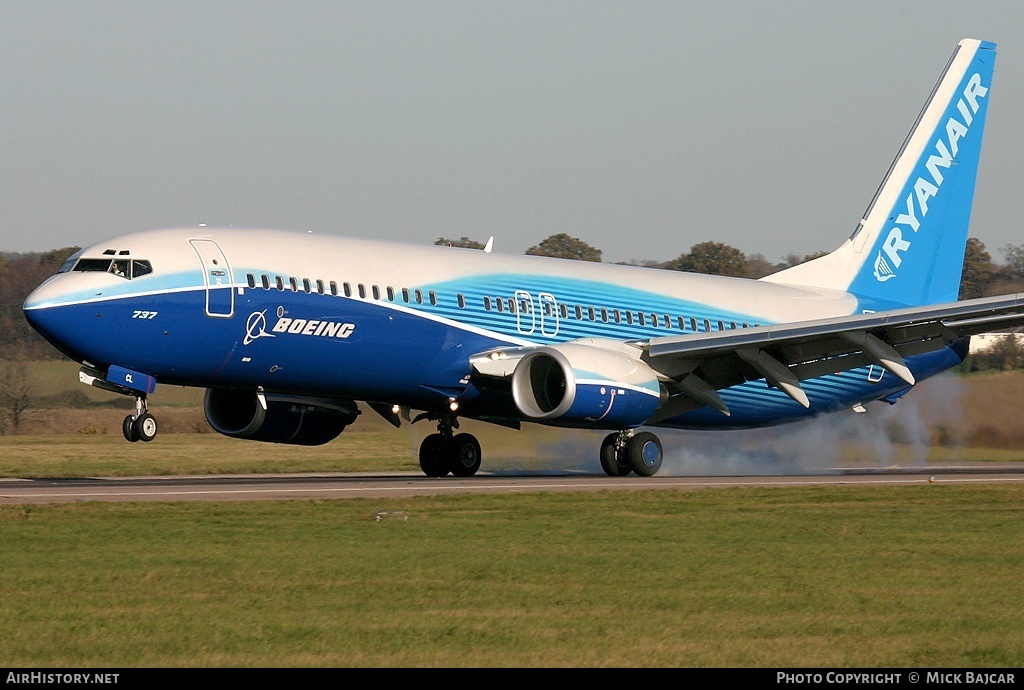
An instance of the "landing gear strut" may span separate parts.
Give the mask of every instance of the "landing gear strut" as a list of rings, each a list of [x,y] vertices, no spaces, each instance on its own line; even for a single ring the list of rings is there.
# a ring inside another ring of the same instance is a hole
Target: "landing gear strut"
[[[458,428],[458,419],[450,414],[438,420],[438,432],[425,437],[420,446],[419,457],[421,469],[429,477],[443,477],[450,473],[458,477],[467,477],[475,475],[481,464],[481,450],[479,442],[473,435],[466,433],[454,434],[453,430]]]
[[[122,423],[122,431],[125,438],[130,442],[135,442],[139,441],[150,442],[156,437],[158,429],[156,418],[148,412],[148,405],[145,395],[137,395],[136,400],[136,412],[125,417]]]
[[[606,474],[613,477],[624,476],[634,471],[637,475],[648,477],[655,475],[662,465],[663,453],[660,441],[656,435],[648,432],[635,433],[631,430],[609,434],[602,443],[600,453],[601,465]]]

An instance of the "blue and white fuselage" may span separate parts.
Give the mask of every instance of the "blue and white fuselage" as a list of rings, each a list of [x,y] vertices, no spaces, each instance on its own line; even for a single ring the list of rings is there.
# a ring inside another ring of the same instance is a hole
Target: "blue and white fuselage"
[[[469,357],[499,348],[550,345],[591,338],[629,342],[672,336],[700,338],[703,334],[861,313],[867,307],[849,293],[721,277],[537,257],[505,256],[460,248],[410,245],[269,230],[186,228],[130,233],[81,250],[79,257],[102,263],[103,259],[145,261],[153,270],[138,277],[122,277],[109,270],[69,270],[52,277],[25,302],[30,323],[73,358],[101,370],[116,365],[153,376],[162,383],[209,388],[260,388],[268,392],[347,398],[443,412],[457,398],[466,415],[478,398]],[[699,409],[658,423],[664,426],[741,426],[774,422],[884,397],[907,385],[889,373],[869,366],[804,382],[812,405],[806,409],[778,390],[755,380],[720,391],[732,414],[705,414]],[[934,355],[910,360],[919,379],[959,360],[949,351],[937,366]],[[480,415],[501,415],[507,400],[492,409],[481,399]]]

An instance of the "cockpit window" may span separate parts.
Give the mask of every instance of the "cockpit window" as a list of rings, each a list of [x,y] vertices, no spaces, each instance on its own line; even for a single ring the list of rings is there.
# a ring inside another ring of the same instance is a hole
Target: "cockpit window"
[[[82,250],[79,250],[67,259],[65,261],[61,266],[58,271],[58,273],[63,273],[70,272],[82,254]]]
[[[78,272],[107,272],[126,279],[137,278],[153,272],[150,260],[132,260],[125,258],[111,259],[107,258],[97,259],[84,258],[78,260],[71,269],[72,258],[63,266],[60,272],[71,270]]]
[[[112,263],[111,259],[81,259],[73,269],[77,272],[105,272],[109,271]]]

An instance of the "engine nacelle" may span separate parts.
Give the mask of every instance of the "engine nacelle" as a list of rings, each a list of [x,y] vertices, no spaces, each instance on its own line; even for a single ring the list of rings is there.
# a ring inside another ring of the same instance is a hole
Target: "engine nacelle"
[[[267,394],[231,389],[207,389],[204,398],[204,409],[207,420],[215,431],[230,437],[269,442],[310,446],[324,444],[336,438],[360,413],[353,401],[319,399]]]
[[[645,363],[630,354],[636,350],[620,343],[589,340],[573,342],[539,348],[523,357],[518,363],[512,375],[512,393],[519,412],[536,421],[560,425],[609,429],[619,429],[639,426],[652,416],[662,402],[662,388],[654,371]]]

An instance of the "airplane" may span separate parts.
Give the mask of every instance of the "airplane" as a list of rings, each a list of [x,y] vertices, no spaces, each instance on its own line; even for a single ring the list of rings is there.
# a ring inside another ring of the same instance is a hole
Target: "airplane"
[[[190,227],[131,232],[84,248],[27,297],[23,311],[30,325],[80,366],[81,382],[135,398],[135,411],[122,420],[127,441],[153,441],[159,427],[147,404],[158,383],[205,388],[204,413],[214,431],[240,439],[302,445],[327,444],[358,419],[363,404],[392,423],[432,421],[437,427],[419,446],[419,465],[427,477],[472,476],[481,468],[482,448],[472,433],[457,433],[460,417],[519,429],[523,423],[609,431],[596,453],[607,476],[654,476],[665,455],[656,428],[723,429],[776,425],[883,401],[894,404],[920,381],[957,365],[967,356],[970,335],[1024,323],[1024,294],[957,301],[996,50],[992,42],[964,39],[959,44],[853,234],[832,253],[755,280],[532,256],[514,256],[479,250],[261,229]]]

